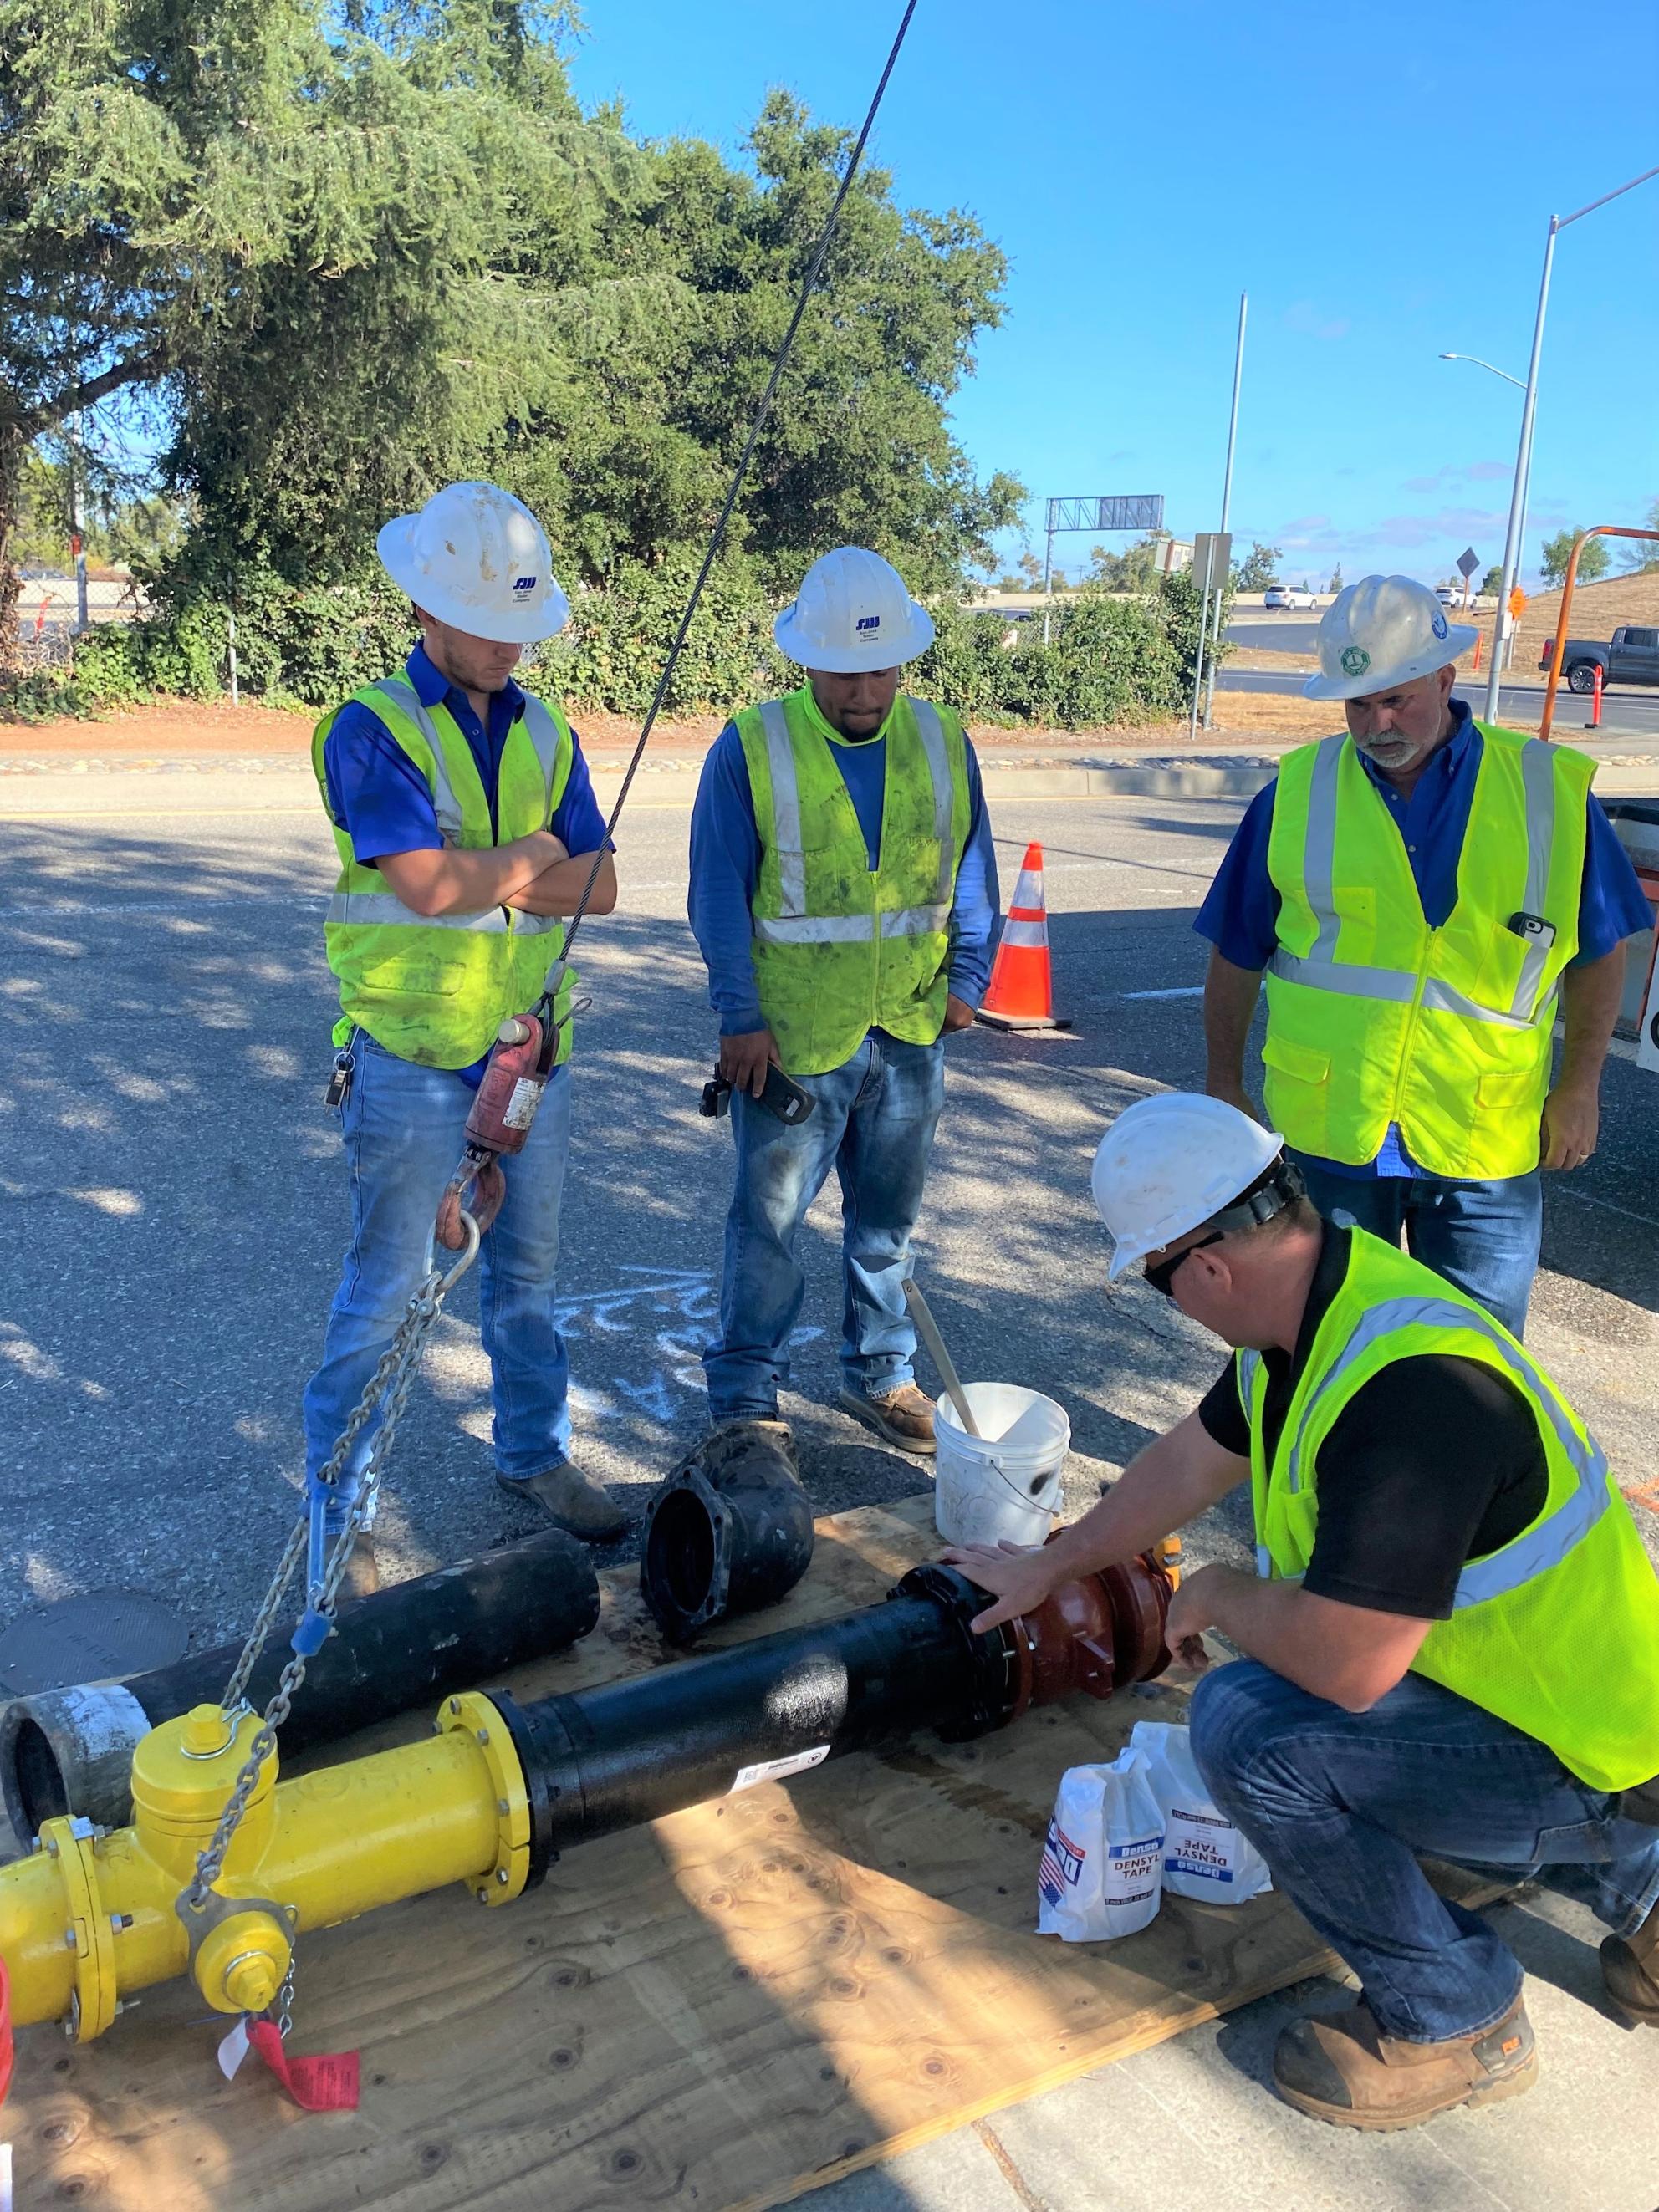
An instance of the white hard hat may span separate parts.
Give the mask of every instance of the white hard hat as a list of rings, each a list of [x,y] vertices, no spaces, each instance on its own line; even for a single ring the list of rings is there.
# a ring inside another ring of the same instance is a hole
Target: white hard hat
[[[549,638],[565,625],[570,612],[568,600],[553,576],[549,541],[536,518],[522,502],[495,484],[469,481],[449,485],[434,495],[416,514],[394,518],[378,532],[377,550],[388,576],[423,611],[458,630],[493,642],[526,644]]]
[[[921,656],[933,641],[934,626],[926,610],[913,599],[898,572],[879,555],[865,548],[844,546],[819,557],[805,574],[795,601],[780,614],[773,625],[775,641],[784,655],[811,671],[850,675],[896,667]]]
[[[1259,1181],[1282,1153],[1284,1139],[1231,1105],[1211,1097],[1170,1091],[1138,1100],[1117,1118],[1098,1146],[1091,1178],[1095,1203],[1115,1243],[1108,1278],[1115,1281],[1134,1262],[1216,1217]]]
[[[1321,672],[1307,679],[1304,695],[1316,699],[1348,700],[1395,689],[1455,662],[1477,639],[1474,627],[1449,624],[1435,593],[1415,580],[1401,575],[1371,575],[1342,590],[1325,613],[1317,630]]]

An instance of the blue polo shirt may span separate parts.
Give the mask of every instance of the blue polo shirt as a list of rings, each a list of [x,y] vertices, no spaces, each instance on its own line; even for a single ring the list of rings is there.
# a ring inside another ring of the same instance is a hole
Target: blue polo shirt
[[[753,1033],[765,1025],[753,972],[751,907],[762,854],[746,757],[735,724],[728,724],[712,746],[704,764],[691,820],[689,916],[708,971],[710,999],[724,1036]],[[968,837],[959,864],[950,921],[949,989],[976,1008],[988,985],[1000,903],[994,848],[983,801],[978,763],[970,742],[965,745],[970,812]],[[814,707],[809,710],[832,746],[863,832],[870,869],[878,866],[884,806],[886,739],[881,731],[865,741],[848,739],[824,722]]]
[[[1361,763],[1400,828],[1428,927],[1443,927],[1455,903],[1457,871],[1484,743],[1466,702],[1455,698],[1449,702],[1456,726],[1405,799],[1362,751]],[[1276,783],[1269,783],[1251,800],[1194,922],[1195,930],[1232,964],[1257,972],[1266,968],[1276,948],[1279,896],[1268,873],[1267,854]],[[1574,965],[1601,958],[1625,939],[1652,927],[1653,915],[1632,864],[1598,800],[1588,797],[1586,852]],[[1320,1159],[1316,1165],[1353,1177],[1422,1174],[1407,1152],[1397,1126],[1391,1124],[1376,1158],[1364,1164]]]
[[[442,849],[444,843],[430,790],[425,776],[372,709],[353,699],[338,709],[324,744],[324,768],[335,818],[346,829],[359,861],[371,865],[385,854]],[[405,672],[423,707],[445,706],[469,744],[489,802],[493,832],[498,832],[498,774],[508,734],[525,710],[526,693],[511,679],[489,698],[487,725],[477,717],[465,691],[450,684],[417,643],[405,664]],[[548,826],[573,856],[594,853],[605,842],[605,826],[578,737],[564,793]],[[458,1073],[475,1088],[482,1075],[487,1057]]]

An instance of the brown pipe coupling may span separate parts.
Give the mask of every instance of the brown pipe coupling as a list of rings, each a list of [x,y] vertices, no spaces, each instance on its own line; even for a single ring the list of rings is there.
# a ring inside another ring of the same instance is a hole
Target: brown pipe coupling
[[[1014,1699],[1008,1718],[1017,1720],[1030,1706],[1047,1705],[1080,1691],[1103,1699],[1133,1683],[1157,1678],[1170,1662],[1164,1631],[1175,1581],[1155,1553],[1149,1552],[1094,1574],[1060,1585],[1040,1607],[1010,1623]]]

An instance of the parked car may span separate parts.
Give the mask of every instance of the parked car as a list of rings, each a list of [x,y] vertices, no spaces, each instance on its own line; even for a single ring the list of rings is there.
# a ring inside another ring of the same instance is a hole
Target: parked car
[[[1436,588],[1436,597],[1443,609],[1463,605],[1464,593],[1461,586],[1443,585]]]
[[[1608,643],[1569,638],[1565,646],[1562,666],[1566,683],[1573,692],[1589,694],[1594,690],[1595,668],[1601,668],[1603,684],[1625,684],[1659,685],[1659,627],[1621,626],[1614,629]],[[1545,639],[1538,667],[1547,672],[1553,655],[1554,639]]]
[[[1316,605],[1316,596],[1310,592],[1276,584],[1268,586],[1264,594],[1264,606],[1267,611],[1312,610]]]

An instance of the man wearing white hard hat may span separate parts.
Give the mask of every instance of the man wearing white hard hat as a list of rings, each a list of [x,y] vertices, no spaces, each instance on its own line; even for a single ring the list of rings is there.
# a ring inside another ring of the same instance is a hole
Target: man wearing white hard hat
[[[1622,995],[1625,938],[1649,928],[1652,918],[1632,867],[1589,787],[1595,763],[1574,750],[1477,723],[1454,691],[1455,659],[1474,642],[1474,630],[1449,623],[1432,592],[1406,576],[1371,576],[1340,592],[1319,625],[1320,671],[1304,686],[1309,696],[1342,703],[1348,732],[1293,750],[1247,811],[1194,926],[1212,945],[1204,1006],[1210,1091],[1246,1109],[1243,1054],[1258,992],[1266,974],[1265,1103],[1321,1207],[1405,1245],[1521,1334],[1540,1250],[1540,1169],[1577,1170],[1596,1148],[1601,1073]],[[1551,1077],[1557,1011],[1565,1020],[1560,1066]]]
[[[972,747],[951,710],[901,691],[901,672],[933,642],[933,623],[888,562],[866,549],[843,546],[816,561],[774,628],[780,650],[807,672],[798,690],[740,712],[710,749],[692,818],[690,908],[720,1024],[720,1073],[731,1085],[737,1181],[726,1232],[720,1341],[704,1357],[714,1425],[776,1425],[805,1281],[794,1248],[805,1212],[834,1166],[842,1191],[845,1295],[841,1407],[901,1449],[933,1450],[933,1406],[913,1381],[915,1339],[902,1289],[944,1089],[943,1036],[969,1026],[987,984],[998,903],[994,851]],[[763,1099],[775,1066],[811,1098],[808,1117],[786,1122]]]
[[[377,548],[388,576],[410,599],[422,634],[402,670],[363,688],[316,726],[313,762],[341,860],[325,938],[342,1000],[330,1101],[337,1109],[352,1185],[352,1237],[327,1325],[323,1360],[304,1394],[308,1477],[319,1475],[428,1266],[434,1212],[462,1150],[465,1125],[500,1024],[535,1005],[605,834],[579,743],[562,710],[512,680],[524,647],[558,632],[569,616],[541,526],[520,501],[494,484],[464,482],[380,530]],[[619,1534],[628,1523],[599,1486],[569,1463],[567,1352],[555,1316],[555,1272],[569,1127],[570,976],[556,1000],[559,1059],[521,1152],[506,1164],[506,1198],[480,1245],[480,1313],[493,1377],[495,1463],[501,1488],[574,1534],[598,1540]],[[356,1491],[376,1425],[362,1431],[331,1510],[337,1525]],[[359,1538],[349,1586],[360,1594],[378,1582],[372,1544]],[[605,851],[590,910],[608,913],[616,904],[615,863]]]
[[[1274,2080],[1287,2102],[1334,2124],[1385,2130],[1519,2094],[1537,2071],[1520,1964],[1486,1922],[1438,1896],[1418,1866],[1417,1853],[1541,1880],[1589,1905],[1609,1929],[1600,1953],[1607,1996],[1632,2024],[1659,2027],[1659,1580],[1603,1455],[1551,1378],[1478,1304],[1389,1243],[1319,1218],[1277,1133],[1213,1097],[1170,1092],[1136,1102],[1105,1135],[1094,1164],[1094,1197],[1115,1242],[1111,1277],[1131,1268],[1236,1351],[1200,1407],[1138,1455],[1097,1507],[1041,1551],[961,1547],[947,1554],[996,1599],[971,1624],[980,1632],[1036,1607],[1062,1581],[1133,1558],[1249,1484],[1257,1571],[1209,1564],[1187,1574],[1170,1604],[1167,1639],[1188,1666],[1204,1667],[1203,1632],[1218,1629],[1244,1656],[1198,1682],[1190,1711],[1193,1750],[1213,1802],[1262,1852],[1275,1881],[1359,1978],[1359,2002],[1287,2028],[1275,2051]]]

